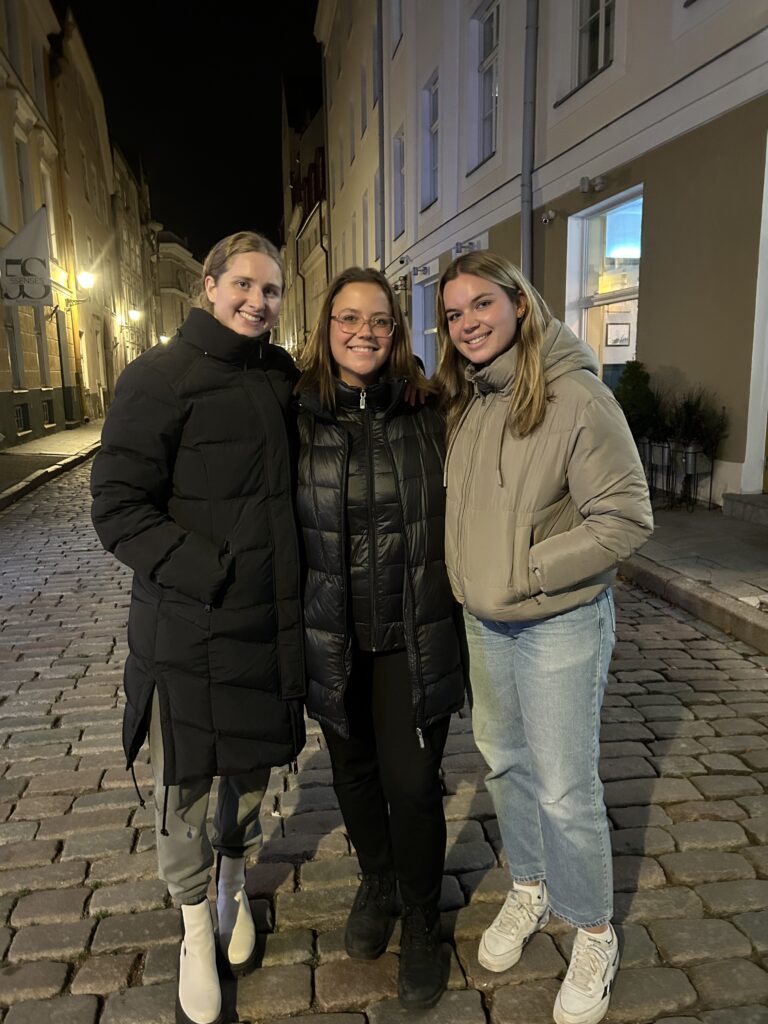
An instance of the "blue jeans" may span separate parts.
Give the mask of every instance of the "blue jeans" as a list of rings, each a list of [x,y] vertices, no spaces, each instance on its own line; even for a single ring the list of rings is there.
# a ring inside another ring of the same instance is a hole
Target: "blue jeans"
[[[601,781],[598,774],[600,713],[615,636],[615,612],[612,593],[609,589],[588,604],[542,621],[486,622],[464,611],[469,652],[475,740],[490,769],[485,781],[494,803],[511,876],[519,882],[546,880],[552,912],[573,926],[592,927],[606,923],[612,917],[612,856]]]

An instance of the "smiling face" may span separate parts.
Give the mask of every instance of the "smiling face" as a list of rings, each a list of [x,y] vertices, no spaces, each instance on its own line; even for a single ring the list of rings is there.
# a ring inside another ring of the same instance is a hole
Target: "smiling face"
[[[518,320],[525,313],[525,299],[519,295],[514,303],[506,291],[499,285],[479,276],[462,273],[445,284],[443,296],[447,325],[452,342],[461,355],[474,364],[486,364],[514,345],[517,336]]]
[[[235,255],[216,281],[212,276],[205,277],[205,292],[212,305],[213,316],[225,326],[239,334],[255,338],[274,327],[279,315],[282,298],[282,277],[280,268],[271,257],[259,252],[252,251]]]
[[[337,366],[340,379],[346,383],[359,387],[365,387],[376,382],[388,360],[392,349],[393,336],[384,337],[374,334],[371,323],[380,317],[391,318],[392,312],[387,295],[379,285],[372,283],[352,283],[343,286],[333,300],[329,330],[331,355]],[[355,334],[346,332],[334,317],[363,318]]]

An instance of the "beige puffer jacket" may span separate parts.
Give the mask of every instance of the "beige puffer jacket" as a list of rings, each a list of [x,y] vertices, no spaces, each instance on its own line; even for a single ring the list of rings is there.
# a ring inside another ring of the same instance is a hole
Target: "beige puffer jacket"
[[[648,490],[637,450],[623,414],[611,391],[597,378],[597,360],[589,347],[555,318],[549,324],[542,347],[548,398],[545,420],[527,438],[514,438],[505,424],[518,354],[515,346],[481,369],[468,365],[466,374],[476,390],[450,443],[446,463],[446,562],[454,595],[475,617],[492,621],[536,620],[558,614],[589,602],[614,581],[616,565],[644,543],[654,528]]]

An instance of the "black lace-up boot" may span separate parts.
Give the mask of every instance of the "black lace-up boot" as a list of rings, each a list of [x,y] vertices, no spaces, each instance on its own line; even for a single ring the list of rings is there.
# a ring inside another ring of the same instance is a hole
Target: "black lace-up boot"
[[[375,960],[385,951],[394,927],[395,887],[395,876],[393,872],[379,874],[363,873],[359,876],[361,880],[345,929],[345,946],[347,954],[352,958],[366,960]]]
[[[400,960],[398,986],[398,993],[401,1004],[405,1007],[415,1009],[426,1009],[436,1005],[446,988],[447,978],[442,949],[439,912],[436,907],[406,906],[403,914],[400,947]]]

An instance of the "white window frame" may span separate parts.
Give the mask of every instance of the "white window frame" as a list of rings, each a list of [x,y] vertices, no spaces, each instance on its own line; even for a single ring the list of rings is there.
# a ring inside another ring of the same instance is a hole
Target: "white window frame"
[[[367,127],[367,69],[364,63],[361,66],[361,83],[360,88],[361,110],[361,126],[360,137],[364,137]]]
[[[381,258],[383,242],[381,196],[381,175],[380,168],[377,168],[374,177],[374,259],[378,262]]]
[[[390,6],[391,24],[390,22],[391,52],[393,58],[403,37],[403,0],[390,0]]]
[[[41,168],[41,179],[44,203],[46,207],[49,241],[49,250],[51,259],[58,263],[59,259],[56,222],[56,215],[53,194],[53,171],[43,162]]]
[[[362,202],[362,216],[361,220],[362,240],[361,265],[365,267],[369,266],[369,196],[367,191],[363,193]]]
[[[393,232],[393,240],[397,240],[405,232],[405,206],[406,202],[405,171],[405,137],[404,126],[401,125],[393,137],[392,144]]]
[[[583,0],[574,0],[574,23],[573,42],[574,46],[573,61],[574,74],[573,75],[574,87],[578,87],[589,81],[607,67],[613,60],[616,24],[616,0],[599,0],[598,12],[582,21],[581,7]],[[582,40],[586,28],[594,19],[598,19],[599,30],[598,43],[598,65],[593,71],[582,74]],[[611,8],[610,33],[606,31],[606,10]]]
[[[585,275],[587,260],[587,244],[588,222],[593,219],[644,195],[644,186],[640,184],[568,217],[567,249],[565,323],[580,337],[586,337],[586,317],[589,310],[597,306],[608,305],[614,302],[639,299],[640,285],[595,296],[585,295]]]
[[[500,69],[500,51],[501,29],[500,22],[501,6],[498,0],[491,0],[478,9],[473,17],[474,25],[474,37],[477,65],[473,78],[473,88],[475,100],[475,113],[477,125],[473,169],[490,159],[495,153],[497,148],[498,116],[500,89],[499,79]],[[485,54],[483,50],[484,27],[490,19],[494,19],[495,37],[491,49]],[[492,104],[490,110],[485,110],[483,82],[489,71],[492,77]],[[484,126],[489,117],[491,126],[490,143],[486,149]]]
[[[421,211],[425,210],[437,201],[439,185],[439,77],[437,69],[422,90],[422,155],[421,178]]]

